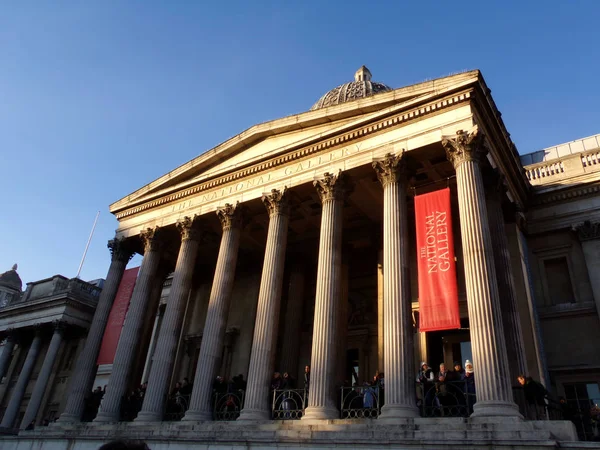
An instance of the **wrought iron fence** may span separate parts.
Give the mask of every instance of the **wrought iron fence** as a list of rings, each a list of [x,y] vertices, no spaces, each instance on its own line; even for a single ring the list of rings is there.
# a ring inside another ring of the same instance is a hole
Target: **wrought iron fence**
[[[473,406],[477,400],[473,389],[465,381],[448,381],[446,382],[438,382],[416,383],[416,389],[417,403],[422,417],[468,417],[473,411]]]
[[[225,393],[219,392],[214,392],[214,402],[213,417],[215,421],[230,421],[235,420],[238,418],[243,407],[245,392],[241,390]]]
[[[285,389],[281,390],[272,390],[272,416],[273,420],[291,420],[300,419],[304,414],[304,410],[306,406],[308,398],[307,398],[307,389]]]
[[[186,395],[176,394],[169,397],[167,402],[166,411],[164,417],[164,421],[179,421],[183,418],[189,407],[191,396],[191,394]]]
[[[353,387],[341,387],[341,399],[340,410],[342,419],[365,418],[378,418],[383,398],[383,391],[377,386],[357,386]]]

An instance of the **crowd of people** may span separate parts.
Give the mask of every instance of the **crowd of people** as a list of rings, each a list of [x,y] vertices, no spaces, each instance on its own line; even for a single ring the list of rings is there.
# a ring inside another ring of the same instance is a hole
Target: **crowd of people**
[[[474,367],[470,360],[465,360],[464,370],[460,361],[454,361],[453,370],[448,370],[444,362],[439,365],[439,370],[436,374],[425,361],[421,363],[416,379],[416,390],[417,406],[428,415],[440,414],[445,415],[449,413],[461,415],[471,414],[476,400],[476,393]],[[450,407],[457,408],[457,411],[449,411]]]

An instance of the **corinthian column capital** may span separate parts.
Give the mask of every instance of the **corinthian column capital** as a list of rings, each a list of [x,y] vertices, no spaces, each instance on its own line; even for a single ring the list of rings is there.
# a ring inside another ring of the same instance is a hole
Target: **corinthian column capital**
[[[283,190],[272,189],[269,194],[263,194],[262,201],[267,209],[270,216],[277,215],[289,215],[289,196],[287,193],[287,189],[285,186]]]
[[[157,233],[160,227],[156,226],[153,228],[148,228],[140,232],[140,236],[144,244],[144,253],[151,251],[160,251],[161,243],[159,239],[157,239]]]
[[[577,234],[580,241],[585,241],[589,240],[600,239],[600,223],[597,222],[595,223],[589,221],[585,221],[580,224],[573,227],[573,229]]]
[[[202,232],[198,225],[196,218],[196,214],[192,217],[186,216],[182,219],[181,219],[176,223],[176,227],[180,233],[182,241],[187,240],[192,240],[199,241],[202,236]]]
[[[405,151],[403,148],[398,155],[390,153],[386,154],[384,158],[376,161],[373,161],[372,166],[376,173],[379,180],[383,187],[390,183],[396,183],[406,178],[406,161],[404,157]]]
[[[322,203],[329,201],[342,199],[349,189],[347,178],[340,169],[337,175],[326,172],[322,178],[314,181],[313,184],[317,191]]]
[[[112,261],[117,261],[128,262],[132,258],[134,253],[129,247],[126,243],[126,238],[114,238],[116,239],[109,240],[107,246],[111,254]]]
[[[479,162],[486,156],[487,152],[484,142],[484,135],[475,127],[472,131],[468,132],[462,130],[458,130],[455,136],[442,139],[442,144],[445,149],[448,159],[453,165],[455,169],[465,161],[472,161]]]
[[[238,202],[234,205],[227,203],[224,207],[220,208],[216,211],[218,217],[222,225],[223,231],[233,228],[240,228],[242,224],[243,214]]]

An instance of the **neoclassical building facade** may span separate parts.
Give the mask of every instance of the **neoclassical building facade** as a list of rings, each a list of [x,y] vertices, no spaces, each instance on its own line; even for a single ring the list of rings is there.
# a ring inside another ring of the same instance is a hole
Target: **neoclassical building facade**
[[[144,255],[101,406],[89,429],[120,421],[126,393],[141,383],[148,383],[135,423],[139,427],[164,421],[170,392],[178,381],[188,377],[193,387],[181,426],[212,421],[214,379],[242,374],[247,381],[243,406],[235,423],[257,424],[271,419],[270,383],[274,372],[288,372],[302,384],[305,365],[310,367],[310,383],[300,425],[340,419],[339,386],[369,381],[377,371],[385,373],[385,400],[377,424],[414,423],[420,419],[414,380],[421,360],[435,366],[470,359],[475,366],[477,397],[470,419],[510,424],[521,431],[523,419],[512,390],[518,374],[528,374],[563,396],[600,380],[600,354],[589,342],[600,339],[599,231],[598,160],[600,144],[596,136],[564,150],[519,156],[480,71],[471,71],[394,90],[372,80],[370,70],[362,66],[353,80],[326,93],[308,112],[256,125],[110,205],[120,225],[109,244],[112,260],[88,336],[69,382],[69,393],[57,425],[76,430],[97,372],[96,361],[106,323],[125,267],[133,252]],[[461,329],[426,333],[420,331],[414,196],[450,187]],[[548,438],[567,440],[574,435],[563,421],[560,426],[534,428]],[[169,276],[168,294],[161,303],[161,288]]]

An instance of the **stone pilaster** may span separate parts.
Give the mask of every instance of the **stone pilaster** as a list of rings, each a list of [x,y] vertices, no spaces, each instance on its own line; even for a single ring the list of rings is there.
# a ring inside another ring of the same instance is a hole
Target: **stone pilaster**
[[[135,421],[160,421],[163,415],[168,394],[169,385],[177,350],[179,335],[179,331],[182,327],[186,304],[192,284],[193,273],[198,252],[201,234],[193,218],[186,217],[176,224],[181,236],[181,244],[172,283],[171,289],[162,321],[153,357],[147,389],[141,410]]]
[[[242,215],[239,205],[227,204],[216,212],[222,224],[223,231],[208,308],[207,317],[205,323],[189,409],[182,420],[187,421],[210,420],[212,416],[212,388],[222,351],[235,275],[242,223]]]
[[[1,348],[0,359],[0,381],[4,376],[8,369],[9,364],[11,360],[11,356],[14,349],[15,341],[14,332],[11,330],[7,333],[4,344]]]
[[[341,292],[343,206],[346,189],[345,178],[341,172],[337,176],[326,172],[323,178],[314,182],[322,203],[322,216],[320,234],[318,267],[315,300],[314,325],[311,362],[311,376],[308,400],[308,406],[302,419],[335,419],[339,414],[336,404],[335,381],[336,371],[336,320]]]
[[[293,267],[290,275],[288,287],[288,295],[284,321],[280,362],[280,368],[282,372],[287,371],[291,376],[298,377],[298,372],[300,337],[303,313],[305,285],[305,274],[304,267],[298,265]]]
[[[414,352],[411,313],[410,269],[408,250],[408,234],[406,192],[406,170],[403,151],[398,155],[389,154],[382,160],[373,162],[373,166],[383,187],[383,269],[384,350],[385,401],[380,418],[384,420],[395,420],[399,418],[416,417],[418,413],[415,400],[413,357]]]
[[[0,424],[0,428],[13,428],[19,412],[22,400],[37,360],[42,341],[40,326],[36,327],[35,335],[32,341],[18,379],[12,391],[10,399],[2,420]]]
[[[442,140],[448,158],[454,165],[456,172],[467,298],[473,359],[476,377],[477,399],[472,416],[509,416],[520,417],[517,406],[513,403],[505,340],[502,330],[502,322],[492,243],[480,164],[487,152],[482,134],[476,129],[469,133],[459,130],[456,136]]]
[[[494,263],[496,271],[503,328],[506,344],[511,386],[517,383],[518,374],[528,374],[527,363],[524,346],[523,335],[518,310],[515,285],[502,207],[502,196],[505,190],[503,177],[495,173],[486,173],[486,192],[490,231],[493,244]]]
[[[160,252],[161,243],[157,236],[159,227],[143,230],[140,235],[144,243],[144,255],[136,283],[133,291],[128,310],[121,333],[114,359],[111,375],[95,422],[119,422],[121,401],[127,390],[132,369],[139,347],[138,341],[141,335],[150,301],[153,283],[156,278],[161,257]]]
[[[585,222],[574,227],[581,244],[585,259],[593,294],[595,300],[597,312],[600,319],[600,223],[593,223],[589,221]]]
[[[32,393],[23,418],[20,427],[21,429],[25,429],[31,422],[35,420],[44,396],[58,352],[62,344],[65,325],[63,322],[58,321],[54,323],[54,331],[41,369],[39,373]]]
[[[268,210],[270,218],[257,309],[245,401],[239,420],[265,420],[270,419],[271,405],[269,398],[270,381],[274,370],[274,359],[278,332],[281,297],[287,240],[289,216],[289,202],[284,187],[283,191],[273,190],[267,195],[263,195],[262,200]]]
[[[113,305],[117,291],[127,264],[134,254],[126,244],[124,239],[115,239],[108,242],[108,247],[111,253],[111,264],[85,341],[84,348],[79,357],[71,377],[66,407],[57,422],[77,422],[81,420],[85,405],[85,398],[92,392],[92,386],[97,369],[96,363],[109,315]]]

